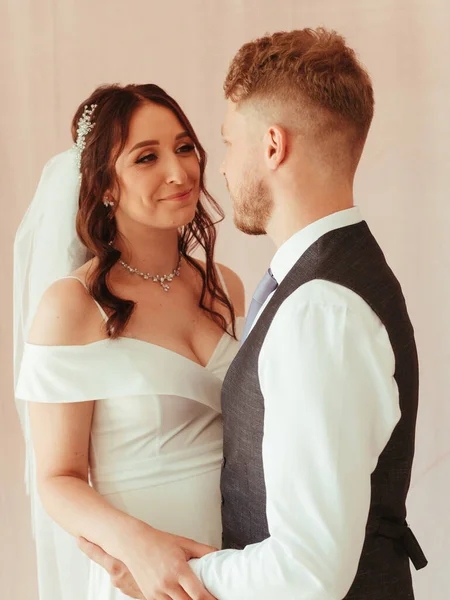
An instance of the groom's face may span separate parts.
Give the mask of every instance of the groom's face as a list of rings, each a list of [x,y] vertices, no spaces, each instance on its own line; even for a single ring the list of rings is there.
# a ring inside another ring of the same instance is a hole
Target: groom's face
[[[252,235],[264,235],[272,213],[273,205],[272,197],[264,178],[264,157],[263,135],[251,110],[240,111],[236,110],[236,105],[229,100],[221,134],[226,147],[225,155],[220,171],[224,175],[233,205],[234,213],[234,221],[237,228],[245,233]]]

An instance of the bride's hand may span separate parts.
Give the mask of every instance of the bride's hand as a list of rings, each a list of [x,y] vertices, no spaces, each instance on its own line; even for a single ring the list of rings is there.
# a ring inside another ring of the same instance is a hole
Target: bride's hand
[[[141,522],[136,522],[133,530],[128,532],[126,538],[123,542],[122,562],[127,566],[145,600],[153,600],[162,598],[176,600],[214,600],[213,596],[206,590],[191,569],[187,561],[193,558],[199,558],[217,549],[198,543],[190,539],[177,536],[154,529]],[[123,577],[123,569],[115,569],[118,574],[120,570],[122,583],[127,579]]]

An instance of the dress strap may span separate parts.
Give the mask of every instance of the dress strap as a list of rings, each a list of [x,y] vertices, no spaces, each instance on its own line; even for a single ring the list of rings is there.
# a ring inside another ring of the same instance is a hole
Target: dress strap
[[[95,303],[102,317],[105,322],[108,320],[108,317],[103,309],[99,303],[93,298],[92,299]],[[67,276],[60,279],[74,279],[80,282],[89,294],[89,290],[85,282],[80,278],[76,276]]]
[[[220,282],[225,293],[225,294],[231,302],[231,300],[230,296],[224,277],[222,271],[217,263],[215,265],[217,273],[219,277]]]

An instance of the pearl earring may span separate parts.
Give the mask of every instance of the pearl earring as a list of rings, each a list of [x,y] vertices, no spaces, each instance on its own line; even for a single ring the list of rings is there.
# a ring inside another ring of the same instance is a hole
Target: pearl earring
[[[103,203],[105,207],[113,207],[115,203],[114,202],[114,201],[109,200],[109,196],[105,194]]]

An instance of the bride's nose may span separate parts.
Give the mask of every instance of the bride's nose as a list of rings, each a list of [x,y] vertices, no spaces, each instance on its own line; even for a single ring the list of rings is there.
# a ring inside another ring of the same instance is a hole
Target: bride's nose
[[[169,159],[166,167],[166,182],[173,184],[183,184],[187,182],[188,178],[187,173],[184,167],[181,162],[177,157],[172,157],[174,158]]]

